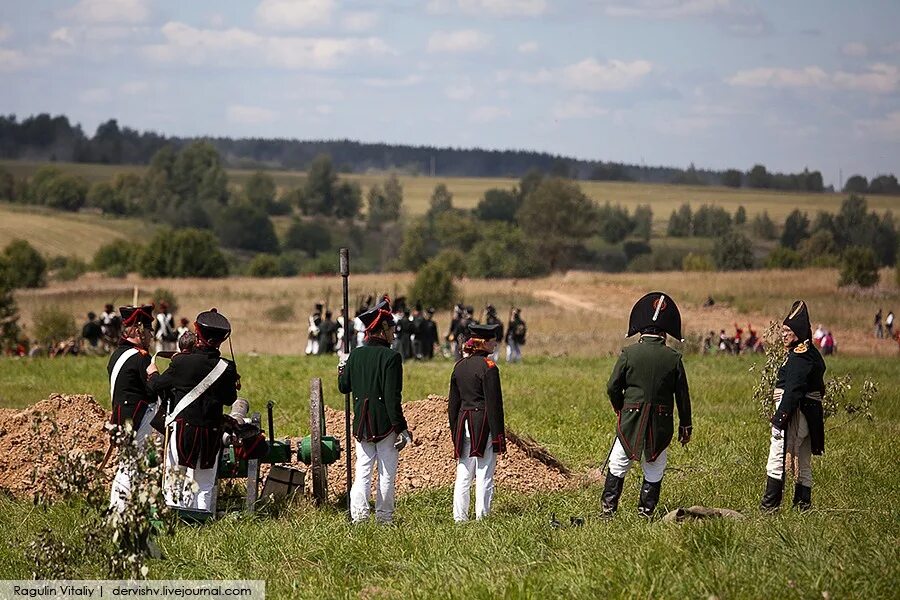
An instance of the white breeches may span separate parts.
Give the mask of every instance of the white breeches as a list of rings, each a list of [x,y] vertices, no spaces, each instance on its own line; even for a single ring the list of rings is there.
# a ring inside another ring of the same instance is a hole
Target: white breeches
[[[795,481],[807,487],[812,487],[811,452],[811,443],[807,421],[804,415],[798,410],[792,416],[787,428],[782,434],[781,438],[770,437],[770,446],[767,464],[767,475],[775,479],[784,480],[786,460],[786,455],[790,453],[791,459],[789,466]]]
[[[120,462],[113,480],[110,496],[110,507],[115,509],[119,512],[124,512],[127,500],[131,497],[131,487],[133,471]],[[150,405],[145,412],[142,420],[135,433],[134,442],[139,452],[143,452],[146,446],[148,438],[155,432],[150,423],[159,405],[155,403]]]
[[[310,355],[319,353],[319,343],[318,339],[308,339],[307,345],[305,350],[305,354]]]
[[[519,344],[512,340],[508,340],[507,343],[506,358],[507,362],[517,362],[521,361],[521,350]]]
[[[367,520],[369,513],[369,502],[372,484],[373,469],[377,464],[378,474],[378,484],[375,507],[376,519],[381,522],[391,522],[395,503],[395,483],[399,452],[394,446],[397,436],[390,433],[387,437],[376,443],[355,441],[356,457],[354,481],[351,490],[350,507],[352,520],[356,523]]]
[[[621,478],[625,476],[630,469],[633,461],[627,455],[621,442],[617,437],[610,456],[608,466],[609,472],[616,476]],[[652,462],[647,461],[642,455],[641,460],[641,466],[644,478],[649,483],[655,483],[662,480],[667,461],[667,450],[663,450],[656,460]]]
[[[483,457],[469,457],[471,443],[467,428],[457,465],[453,502],[453,514],[455,522],[463,522],[469,519],[470,491],[473,477],[475,481],[475,513],[476,519],[481,519],[489,514],[494,490],[493,478],[496,465],[496,455],[489,439],[487,443]]]
[[[178,423],[173,423],[170,427],[166,459],[164,493],[167,506],[215,512],[216,483],[218,455],[212,468],[206,469],[193,469],[179,465],[176,442]]]

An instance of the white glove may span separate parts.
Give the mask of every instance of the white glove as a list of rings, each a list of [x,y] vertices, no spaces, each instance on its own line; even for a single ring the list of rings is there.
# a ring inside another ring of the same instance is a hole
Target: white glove
[[[338,354],[339,361],[338,366],[338,372],[342,372],[347,363],[349,356],[340,352]]]
[[[405,430],[398,435],[396,440],[394,446],[398,451],[403,449],[407,444],[412,442],[412,434],[407,430]]]
[[[777,440],[781,440],[783,436],[783,431],[777,427],[773,426],[772,425],[771,431],[771,435],[773,439]]]

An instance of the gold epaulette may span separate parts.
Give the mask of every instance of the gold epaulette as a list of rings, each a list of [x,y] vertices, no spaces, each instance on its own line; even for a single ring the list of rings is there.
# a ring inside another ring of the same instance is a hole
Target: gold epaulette
[[[802,354],[808,351],[808,348],[805,342],[803,342],[799,344],[794,348],[793,352],[797,354]]]

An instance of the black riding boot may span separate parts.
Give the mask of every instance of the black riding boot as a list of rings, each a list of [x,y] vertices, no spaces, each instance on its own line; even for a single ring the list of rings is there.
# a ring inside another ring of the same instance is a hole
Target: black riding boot
[[[607,474],[601,499],[602,515],[610,517],[617,511],[619,500],[623,490],[624,478],[616,476],[609,472]]]
[[[652,483],[648,482],[644,479],[641,489],[639,500],[638,511],[639,515],[647,518],[651,517],[658,503],[661,489],[661,481]]]
[[[784,480],[768,477],[767,478],[765,491],[760,506],[760,510],[764,512],[773,512],[777,511],[781,504],[783,496]]]
[[[811,488],[796,482],[795,487],[793,501],[793,506],[801,511],[809,510],[811,507]]]

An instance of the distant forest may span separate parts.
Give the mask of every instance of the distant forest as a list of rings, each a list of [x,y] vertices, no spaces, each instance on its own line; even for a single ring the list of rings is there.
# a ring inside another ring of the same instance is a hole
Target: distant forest
[[[0,158],[13,159],[114,164],[147,164],[160,148],[171,144],[176,150],[202,139],[213,145],[230,168],[306,170],[318,155],[328,154],[339,171],[347,173],[383,172],[394,171],[409,174],[432,174],[448,177],[502,177],[519,178],[531,171],[584,180],[629,181],[694,185],[718,185],[810,191],[824,191],[821,173],[807,170],[797,174],[770,173],[760,164],[745,172],[735,169],[716,171],[704,169],[633,165],[613,162],[591,161],[538,152],[515,150],[493,150],[363,143],[349,140],[313,140],[246,138],[192,138],[170,137],[153,132],[140,132],[111,119],[101,124],[92,137],[87,136],[78,124],[72,124],[66,116],[41,114],[19,121],[15,115],[0,116]]]

